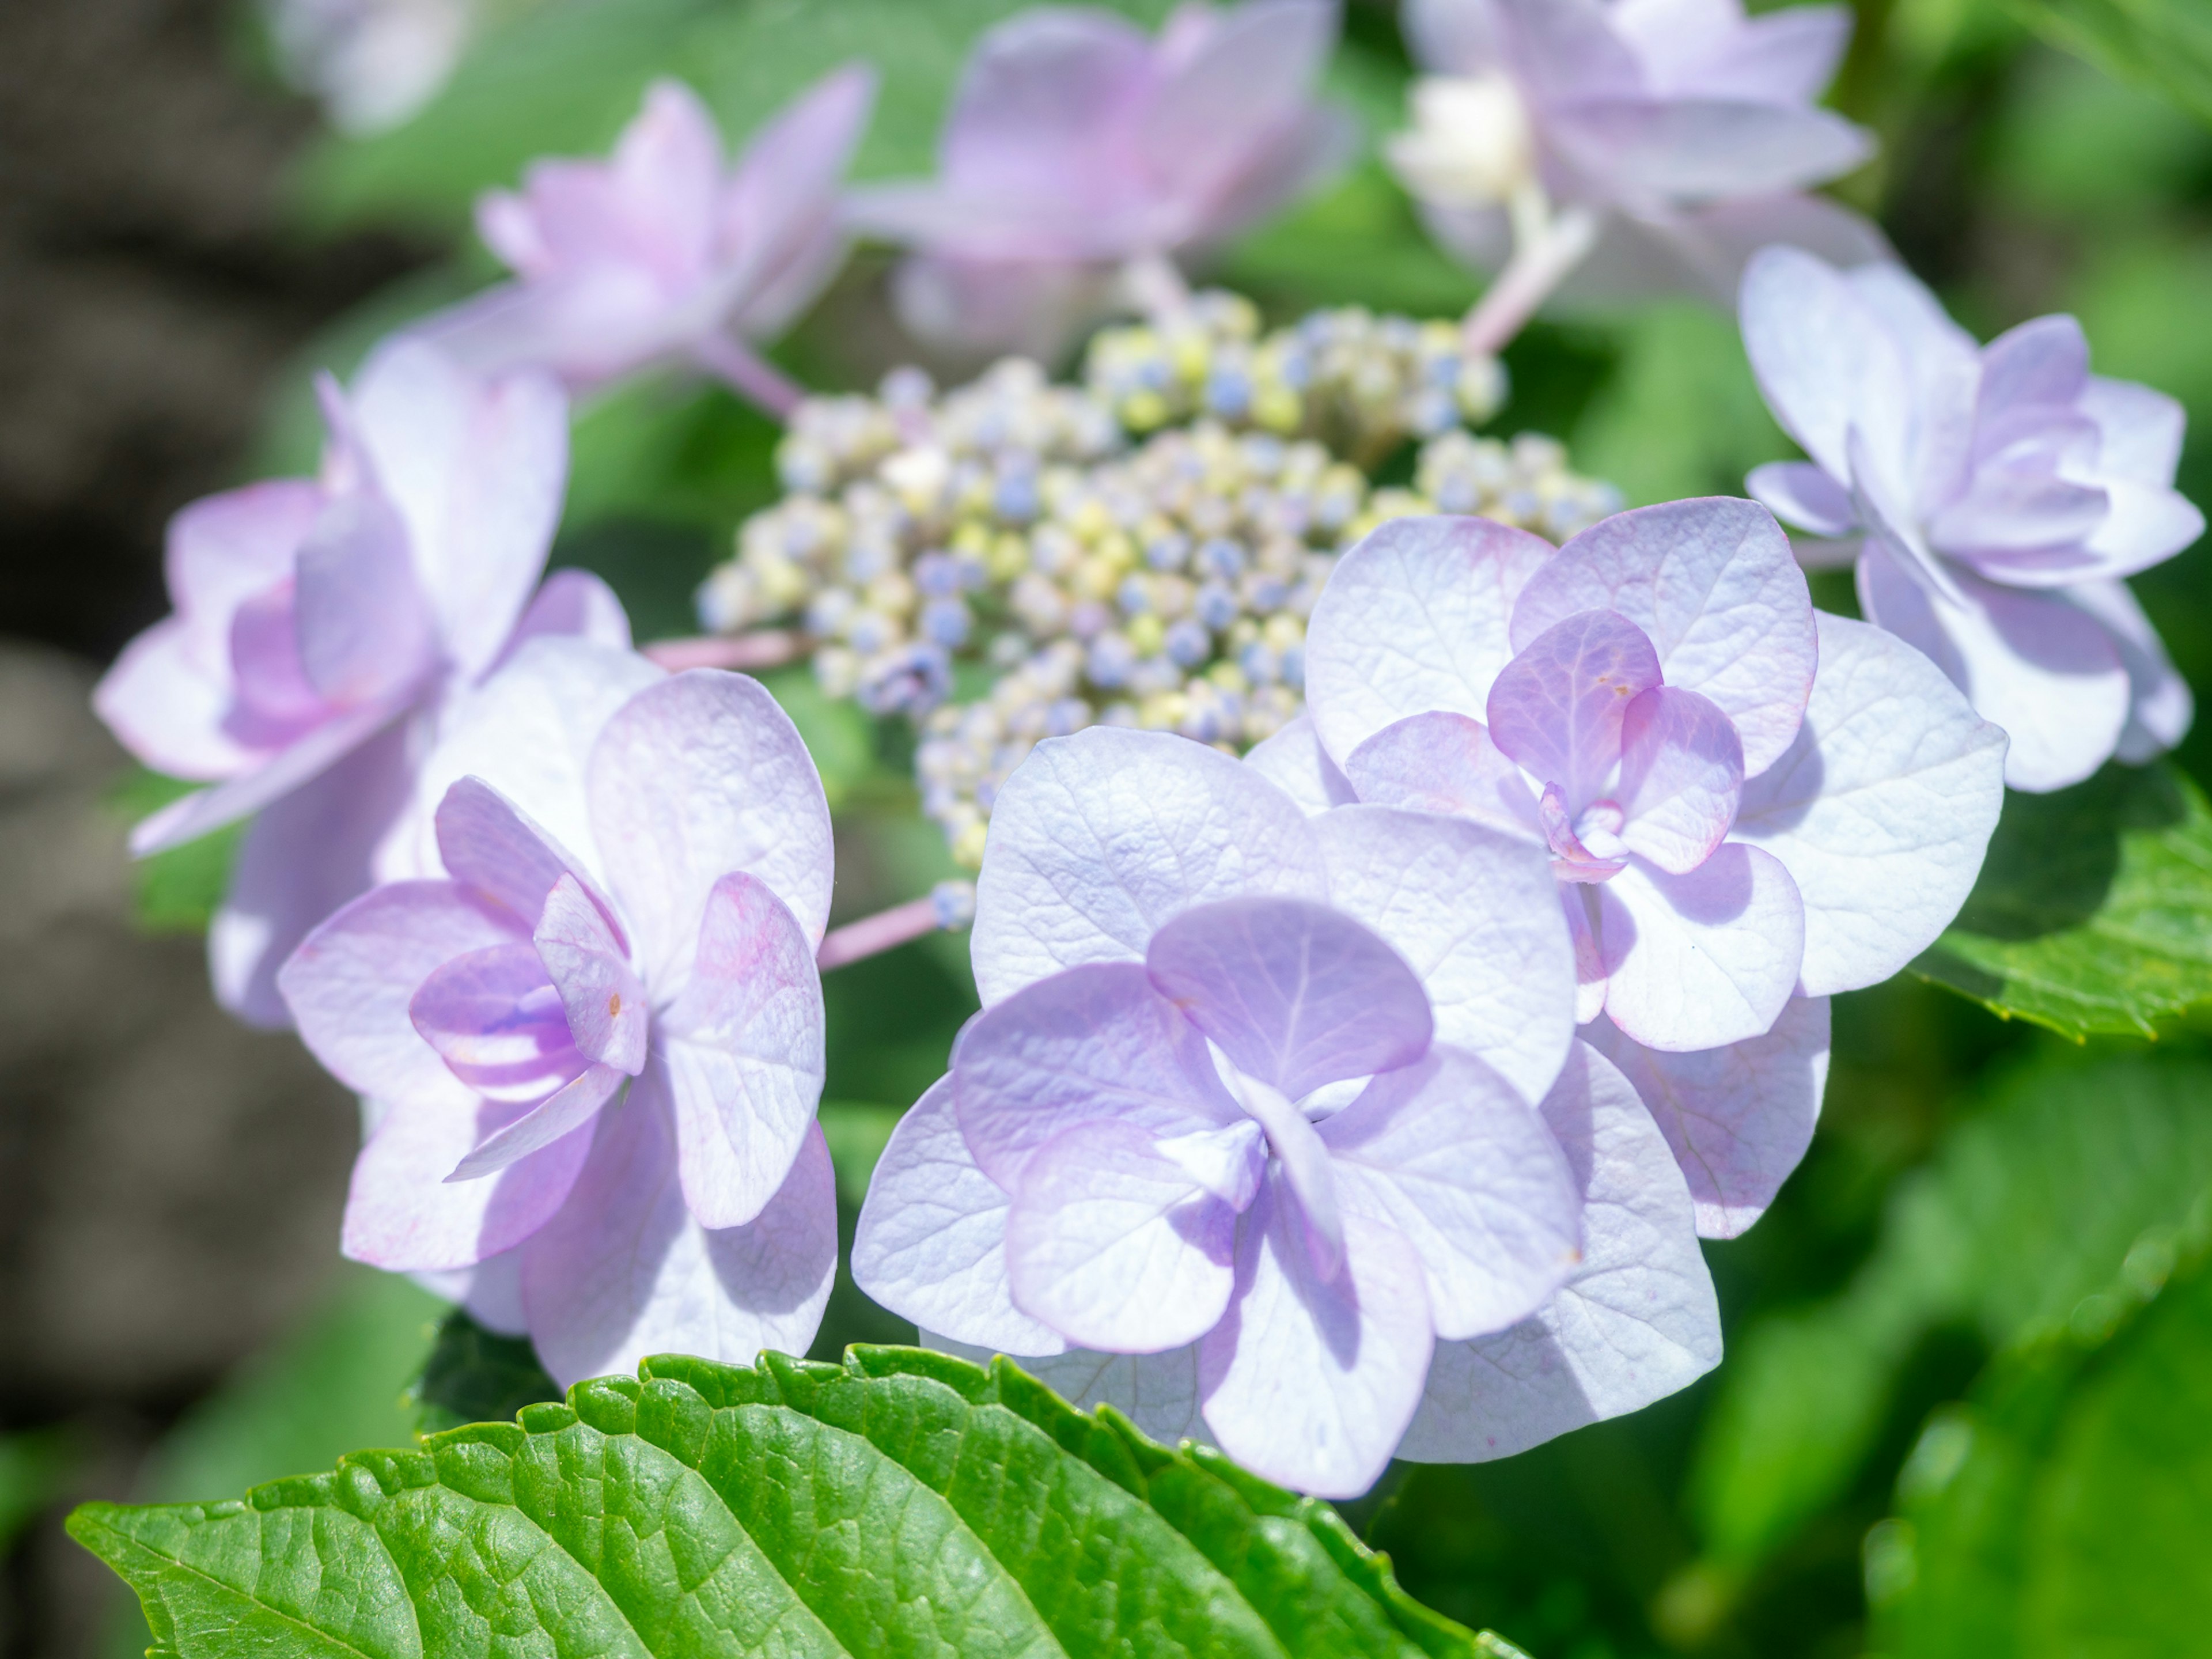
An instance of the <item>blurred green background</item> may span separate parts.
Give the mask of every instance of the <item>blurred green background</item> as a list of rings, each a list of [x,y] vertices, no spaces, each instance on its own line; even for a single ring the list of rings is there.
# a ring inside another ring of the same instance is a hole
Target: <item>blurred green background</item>
[[[1674,1399],[1493,1466],[1401,1468],[1347,1512],[1423,1601],[1549,1659],[1644,1656],[2167,1656],[2212,1651],[2212,1020],[2166,1012],[2155,1035],[2066,1036],[2006,1019],[1913,974],[1837,1001],[1833,1069],[1818,1138],[1771,1213],[1744,1238],[1707,1246],[1727,1323],[1721,1370]],[[1860,0],[1859,30],[1833,101],[1881,135],[1881,157],[1837,192],[1879,218],[1905,259],[1983,337],[2054,309],[2081,316],[2101,372],[2147,381],[2183,399],[2192,420],[2180,487],[2212,503],[2212,15],[2201,0]],[[275,380],[248,473],[299,469],[313,457],[306,374],[349,365],[384,330],[489,277],[465,231],[467,204],[535,155],[602,149],[654,73],[684,75],[740,135],[803,81],[853,54],[887,66],[884,99],[859,170],[869,177],[925,170],[946,88],[974,33],[1012,8],[997,0],[822,0],[804,9],[742,0],[542,0],[493,27],[422,115],[380,137],[311,142],[289,179],[285,213],[301,240],[393,235],[426,255],[326,327]],[[139,1466],[99,1478],[144,1499],[216,1496],[409,1433],[429,1396],[508,1410],[531,1392],[527,1364],[451,1331],[422,1389],[439,1304],[405,1282],[347,1268],[306,1318],[185,1412]],[[1634,502],[1739,489],[1749,466],[1792,453],[1758,399],[1729,317],[1670,301],[1615,316],[1535,325],[1508,352],[1515,395],[1494,429],[1549,431]],[[772,427],[718,390],[647,380],[601,399],[580,416],[569,508],[555,561],[599,569],[629,602],[642,637],[689,630],[690,591],[744,514],[771,500]],[[831,976],[826,1106],[845,1228],[895,1116],[934,1078],[973,1000],[961,940],[937,938]],[[1215,276],[1285,321],[1322,303],[1454,315],[1479,286],[1428,246],[1370,148],[1340,185],[1230,252]],[[821,762],[840,820],[840,915],[906,897],[951,868],[915,813],[903,733],[822,698],[801,670],[775,681]],[[2148,911],[2212,880],[2212,838],[2185,783],[2097,781],[2073,802],[2008,817],[2006,871],[2087,860],[2106,886],[2124,862]],[[862,386],[908,348],[882,316],[883,258],[866,252],[777,356],[817,386]],[[0,1547],[88,1478],[68,1420],[21,1421],[0,1440]],[[1396,122],[1408,68],[1389,5],[1352,0],[1331,90],[1378,135]],[[2185,673],[2212,688],[2212,578],[2200,547],[2136,583]],[[142,872],[149,920],[185,927],[223,854],[219,847]],[[911,1334],[842,1280],[816,1352]],[[2149,787],[2183,829],[2148,865],[2101,804]],[[2201,723],[2176,758],[2183,775],[2212,778],[2212,726]],[[97,1644],[120,1659],[146,1637],[119,1607]],[[2212,972],[2212,945],[2192,909],[2194,975]],[[239,73],[266,72],[243,30]]]

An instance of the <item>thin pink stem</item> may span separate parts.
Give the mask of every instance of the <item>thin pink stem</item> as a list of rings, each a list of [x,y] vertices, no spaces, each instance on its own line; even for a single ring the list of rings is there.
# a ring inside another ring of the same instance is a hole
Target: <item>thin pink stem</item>
[[[1524,240],[1517,237],[1513,255],[1462,324],[1462,340],[1468,352],[1494,355],[1510,342],[1592,248],[1601,223],[1597,216],[1587,209],[1572,208],[1553,218],[1541,234]]]
[[[716,333],[698,341],[692,349],[695,360],[738,393],[777,420],[787,423],[809,392],[738,340],[728,335]]]
[[[939,883],[929,895],[891,908],[829,932],[817,951],[817,967],[825,972],[885,951],[935,931],[957,931],[967,927],[974,915],[975,889],[965,880]]]
[[[686,637],[655,641],[641,647],[642,655],[673,673],[700,667],[745,671],[778,667],[804,654],[805,645],[798,634],[786,629],[759,629],[740,635]]]

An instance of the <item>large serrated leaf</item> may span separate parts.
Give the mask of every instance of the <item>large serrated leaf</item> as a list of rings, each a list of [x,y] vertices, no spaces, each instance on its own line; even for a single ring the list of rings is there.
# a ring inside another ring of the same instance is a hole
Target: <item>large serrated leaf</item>
[[[2172,766],[2161,764],[2139,769],[2112,765],[2081,785],[2048,795],[2009,794],[1979,879],[1955,924],[1914,965],[1919,973],[1980,1001],[2001,1015],[2026,1018],[2078,1040],[2099,1034],[2155,1035],[2156,1024],[2212,995],[2212,810],[2196,785]]]
[[[647,1361],[639,1377],[590,1381],[507,1423],[449,1429],[407,1450],[359,1452],[329,1474],[274,1482],[232,1502],[152,1507],[86,1504],[69,1528],[138,1590],[162,1654],[185,1659],[322,1655],[388,1659],[514,1650],[642,1655],[1214,1656],[1473,1659],[1516,1651],[1415,1605],[1328,1505],[1291,1497],[1200,1449],[1169,1451],[1109,1411],[1080,1413],[1002,1358],[988,1371],[922,1349],[854,1348],[842,1366],[766,1357],[752,1370],[674,1356]]]

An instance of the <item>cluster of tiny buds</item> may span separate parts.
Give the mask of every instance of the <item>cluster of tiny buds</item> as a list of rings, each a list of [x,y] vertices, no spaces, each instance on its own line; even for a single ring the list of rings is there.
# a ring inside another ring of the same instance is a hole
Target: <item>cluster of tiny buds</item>
[[[957,862],[977,867],[995,792],[1037,741],[1101,722],[1170,730],[1236,752],[1280,729],[1302,707],[1304,624],[1338,553],[1388,518],[1435,512],[1487,514],[1560,541],[1620,506],[1614,491],[1568,472],[1560,445],[1532,434],[1500,442],[1462,430],[1470,376],[1450,330],[1358,312],[1324,313],[1260,340],[1247,301],[1207,293],[1174,321],[1107,331],[1093,342],[1083,384],[1055,386],[1036,364],[1015,358],[941,398],[920,370],[894,371],[875,395],[811,399],[798,411],[778,456],[787,497],[742,526],[737,558],[714,571],[699,596],[703,623],[716,632],[795,621],[810,641],[823,690],[921,726],[915,768],[924,809],[945,831]],[[1344,454],[1386,453],[1421,434],[1410,488],[1377,487]],[[1443,429],[1425,434],[1410,417],[1439,384],[1458,402]],[[1230,412],[1225,364],[1258,391]]]

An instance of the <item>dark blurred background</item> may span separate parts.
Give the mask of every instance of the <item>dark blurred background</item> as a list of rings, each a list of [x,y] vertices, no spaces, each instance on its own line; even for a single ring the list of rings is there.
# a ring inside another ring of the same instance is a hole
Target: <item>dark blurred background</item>
[[[142,785],[85,707],[92,679],[125,640],[162,612],[161,526],[187,501],[300,456],[293,406],[307,367],[346,367],[381,325],[483,275],[455,205],[513,168],[408,193],[408,150],[336,143],[316,105],[283,88],[253,16],[225,0],[0,0],[0,1659],[119,1657],[145,1641],[116,1583],[61,1534],[58,1514],[81,1497],[215,1496],[405,1431],[404,1389],[437,1308],[413,1287],[340,1264],[336,1224],[356,1133],[353,1103],[289,1039],[239,1029],[209,999],[198,937],[159,927],[122,850]],[[2103,1038],[2084,1055],[1912,978],[1838,1001],[1836,1072],[1815,1151],[1758,1230],[1710,1251],[1729,1322],[1730,1362],[1685,1395],[1498,1466],[1397,1476],[1358,1516],[1424,1599],[1556,1659],[1677,1651],[1843,1658],[1865,1650],[1866,1587],[1884,1571],[1881,1528],[1924,1427],[2050,1297],[2061,1317],[2212,1178],[2197,1037],[2185,1021],[2159,1047]],[[1860,0],[1861,30],[1834,100],[1881,134],[1884,158],[1842,188],[1979,334],[2057,308],[2082,315],[2103,370],[2157,383],[2192,409],[2183,489],[2212,501],[2212,129],[2037,38],[1998,0]],[[1508,430],[1532,425],[1570,439],[1578,470],[1615,479],[1634,501],[1738,488],[1747,466],[1787,451],[1752,390],[1729,319],[1672,302],[1619,319],[1534,328],[1515,348]],[[606,568],[655,632],[682,626],[684,596],[742,512],[768,499],[767,433],[718,392],[654,405],[629,448],[584,430],[562,558]],[[1476,287],[1423,244],[1403,204],[1370,161],[1337,190],[1233,252],[1223,274],[1283,320],[1323,302],[1450,315]],[[858,1139],[933,1077],[970,997],[949,939],[833,980],[831,1085]],[[2148,1186],[2105,1222],[2112,1260],[2043,1261],[2064,1177],[2105,1154],[2067,1140],[2066,1101],[2142,1121],[2127,1168]],[[863,374],[898,350],[872,300],[881,266],[862,260],[785,355],[824,383]],[[2012,1207],[2031,1216],[2013,1270],[2027,1289],[1935,1288],[1913,1274],[1935,1217],[1980,1216],[2002,1236]],[[1353,0],[1337,93],[1387,129],[1407,70],[1389,5]],[[2138,583],[2185,672],[2212,685],[2201,549]],[[934,855],[894,829],[854,845],[848,910]],[[635,101],[635,82],[546,126],[590,149]],[[842,1292],[823,1344],[897,1333]],[[659,472],[607,483],[596,453],[641,456]],[[2205,776],[2203,727],[2181,762]]]

